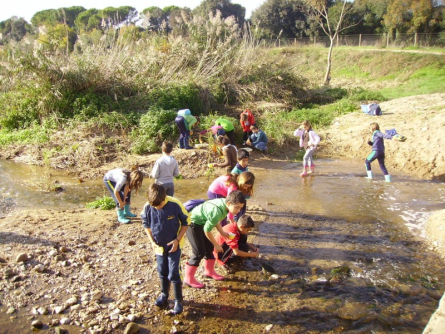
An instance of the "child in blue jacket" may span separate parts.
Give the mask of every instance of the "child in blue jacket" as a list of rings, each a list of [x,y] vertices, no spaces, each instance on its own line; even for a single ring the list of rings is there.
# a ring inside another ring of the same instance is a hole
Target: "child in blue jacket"
[[[155,305],[159,307],[163,307],[167,306],[171,282],[173,282],[175,301],[173,312],[175,314],[180,314],[183,310],[183,296],[182,291],[181,268],[180,263],[182,250],[184,246],[184,235],[189,227],[190,221],[189,215],[182,203],[173,197],[167,196],[164,187],[158,184],[151,184],[148,190],[147,202],[141,214],[143,226],[151,243],[156,256],[157,268],[161,283],[161,295],[155,300]]]
[[[385,161],[385,154],[384,139],[392,139],[392,136],[381,132],[380,131],[378,123],[374,122],[370,124],[370,130],[372,134],[371,139],[368,143],[372,148],[372,152],[368,156],[365,161],[366,168],[367,172],[367,179],[373,179],[371,168],[371,163],[376,159],[378,160],[380,168],[384,175],[386,182],[391,182],[391,176],[388,172],[385,166],[384,159]]]

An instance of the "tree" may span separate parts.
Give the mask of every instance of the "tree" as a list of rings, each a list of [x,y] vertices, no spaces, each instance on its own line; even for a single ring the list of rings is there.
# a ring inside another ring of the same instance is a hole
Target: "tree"
[[[200,5],[193,10],[193,15],[198,15],[204,18],[208,17],[210,12],[214,16],[216,15],[216,11],[220,11],[222,18],[227,18],[233,15],[239,27],[243,27],[245,18],[246,9],[238,4],[232,4],[230,0],[203,0]]]
[[[302,0],[268,0],[253,12],[251,20],[253,25],[263,30],[265,35],[271,38],[275,37],[279,35],[285,37],[290,38],[298,36],[302,36],[307,28],[306,15],[301,9],[303,4]]]
[[[433,11],[433,7],[432,0],[418,0],[413,2],[412,0],[410,8],[412,12],[411,26],[408,32],[417,32],[421,31],[426,32],[429,30],[429,22],[432,18]]]
[[[126,6],[122,6],[117,8],[115,7],[108,7],[98,12],[105,21],[106,25],[109,27],[121,25],[127,25],[133,22],[133,21],[137,16],[137,11],[134,7]]]
[[[101,29],[101,17],[98,10],[94,8],[92,8],[80,13],[75,20],[75,26],[76,26],[79,33],[85,31],[91,31],[95,29]]]
[[[412,12],[410,10],[411,0],[390,0],[387,9],[387,13],[383,16],[384,20],[384,25],[388,34],[392,35],[394,31],[401,32],[405,32],[408,30]]]
[[[13,15],[10,19],[0,22],[0,32],[3,36],[3,39],[7,41],[9,40],[20,41],[27,33],[31,33],[33,31],[32,26],[23,18],[19,18]]]
[[[388,4],[390,0],[356,0],[355,5],[356,10],[363,18],[358,29],[358,33],[382,33],[384,30],[383,21],[383,17],[387,11]]]
[[[351,21],[349,16],[353,11],[353,4],[352,4],[346,0],[337,0],[330,8],[329,5],[332,2],[328,0],[304,0],[307,6],[305,10],[310,17],[317,21],[323,31],[330,39],[330,44],[327,59],[327,66],[323,82],[325,85],[329,84],[332,61],[332,54],[335,41],[339,33],[357,24],[358,22]]]

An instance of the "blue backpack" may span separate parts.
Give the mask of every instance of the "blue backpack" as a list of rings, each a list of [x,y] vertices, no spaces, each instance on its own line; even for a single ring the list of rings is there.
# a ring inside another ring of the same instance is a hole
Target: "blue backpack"
[[[185,208],[188,212],[190,212],[197,206],[207,201],[208,200],[202,199],[192,199],[184,203],[183,204]]]

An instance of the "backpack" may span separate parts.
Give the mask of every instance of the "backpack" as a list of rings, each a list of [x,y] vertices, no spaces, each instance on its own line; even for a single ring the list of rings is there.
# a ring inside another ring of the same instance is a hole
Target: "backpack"
[[[191,115],[191,111],[188,109],[183,109],[179,110],[177,114],[178,116],[182,116]]]
[[[382,111],[380,107],[377,103],[373,103],[369,105],[368,114],[368,115],[373,116],[378,116],[382,115]]]
[[[183,204],[185,209],[189,212],[190,212],[197,206],[207,201],[208,200],[202,199],[192,199],[184,203]]]

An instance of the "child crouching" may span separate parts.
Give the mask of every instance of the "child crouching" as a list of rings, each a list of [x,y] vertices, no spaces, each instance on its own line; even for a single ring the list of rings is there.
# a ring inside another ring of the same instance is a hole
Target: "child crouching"
[[[216,237],[216,241],[223,248],[223,252],[219,253],[213,252],[219,265],[229,264],[238,258],[247,257],[258,257],[259,253],[258,248],[252,245],[247,242],[247,235],[254,227],[254,220],[248,215],[244,215],[240,217],[236,223],[231,223],[223,227],[224,231],[230,235],[226,238],[219,234]]]
[[[161,294],[155,301],[156,306],[163,307],[167,306],[171,282],[173,282],[175,299],[175,303],[173,311],[174,314],[180,314],[183,310],[183,302],[180,259],[181,259],[181,251],[184,245],[184,235],[190,222],[188,214],[182,203],[173,197],[167,196],[163,185],[151,184],[148,190],[147,202],[141,215],[143,226],[149,238],[156,256],[157,266],[158,273],[161,281]]]

